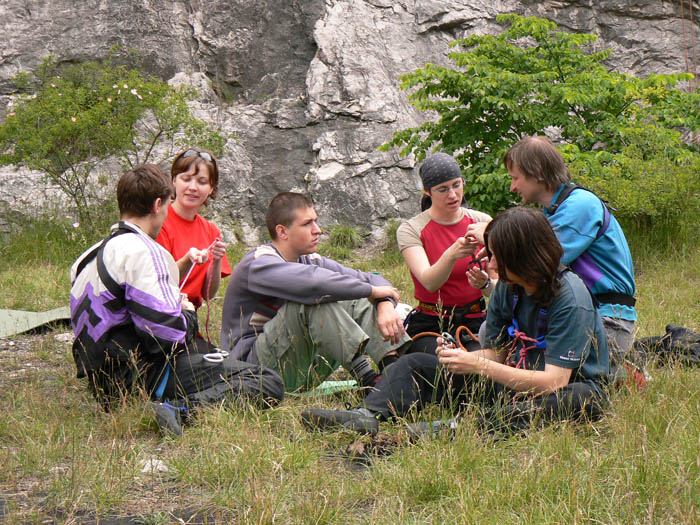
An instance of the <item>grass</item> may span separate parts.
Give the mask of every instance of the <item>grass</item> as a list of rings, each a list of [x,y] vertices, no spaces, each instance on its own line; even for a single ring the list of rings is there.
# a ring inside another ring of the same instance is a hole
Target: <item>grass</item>
[[[382,423],[383,449],[371,439],[343,432],[321,434],[306,431],[299,422],[299,412],[306,406],[340,407],[358,402],[353,393],[330,397],[289,397],[277,408],[265,411],[238,407],[205,409],[180,439],[161,436],[138,398],[110,415],[101,411],[75,375],[69,344],[50,334],[0,341],[0,492],[0,521],[29,523],[58,522],[77,523],[110,517],[129,517],[133,523],[281,523],[697,523],[700,519],[700,370],[674,366],[650,369],[654,379],[643,394],[626,388],[615,394],[611,411],[602,421],[585,425],[565,423],[502,441],[490,441],[476,435],[476,420],[468,413],[454,439],[423,440],[413,445],[407,441],[404,422]],[[700,254],[696,244],[670,250],[630,235],[636,265],[640,319],[637,337],[662,334],[668,322],[699,330]],[[76,254],[49,239],[27,264],[20,255],[8,257],[15,244],[4,244],[2,256],[11,261],[0,274],[0,308],[46,309],[67,304],[68,268]],[[346,261],[350,266],[379,271],[401,289],[403,299],[410,302],[412,281],[395,249],[389,245],[381,252]],[[224,283],[210,310],[210,334],[218,341]],[[141,472],[146,461],[160,459],[169,469],[165,473]],[[244,248],[231,247],[229,254],[232,265],[245,253]],[[446,417],[444,410],[432,408],[419,419]],[[205,306],[199,310],[202,327],[206,316]]]

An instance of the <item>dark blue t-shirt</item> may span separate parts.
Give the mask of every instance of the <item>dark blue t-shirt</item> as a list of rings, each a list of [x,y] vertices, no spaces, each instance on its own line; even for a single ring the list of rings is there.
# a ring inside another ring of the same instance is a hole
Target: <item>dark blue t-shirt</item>
[[[566,271],[561,275],[559,292],[552,303],[546,310],[546,347],[545,351],[534,348],[528,351],[526,365],[528,369],[544,370],[545,363],[573,370],[569,383],[586,381],[600,384],[609,373],[609,358],[607,340],[599,312],[593,304],[590,293],[581,279],[574,272]],[[506,284],[499,282],[490,296],[486,324],[486,339],[483,343],[485,348],[500,348],[506,343],[509,347],[513,339],[508,336],[508,328],[511,324],[513,303],[513,295]],[[529,295],[522,293],[518,300],[515,315],[521,330],[531,337],[542,335],[537,333],[539,307]],[[513,358],[515,362],[519,359],[516,352]]]

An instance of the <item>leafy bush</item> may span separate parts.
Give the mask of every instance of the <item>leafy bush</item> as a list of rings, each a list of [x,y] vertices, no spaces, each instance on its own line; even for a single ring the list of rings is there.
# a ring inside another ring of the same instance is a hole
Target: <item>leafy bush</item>
[[[560,148],[568,162],[572,178],[582,185],[590,188],[616,208],[615,215],[647,227],[656,222],[671,224],[700,215],[700,190],[698,186],[698,177],[700,173],[700,155],[679,147],[680,140],[676,131],[640,127],[627,133],[627,141],[621,148],[620,153],[613,154],[605,151],[591,152],[580,152],[574,144]],[[658,140],[663,137],[661,131],[665,131],[667,140]]]
[[[112,157],[119,158],[124,169],[143,163],[164,160],[186,145],[196,144],[220,152],[226,138],[204,122],[193,117],[187,105],[188,90],[173,88],[163,81],[117,63],[112,55],[103,62],[90,61],[67,65],[59,64],[53,56],[45,59],[33,74],[22,73],[14,79],[23,94],[19,96],[14,109],[0,126],[0,165],[20,165],[42,172],[48,181],[58,186],[76,208],[82,223],[92,225],[94,218],[90,206],[100,199],[99,185],[109,179],[99,169],[100,162]],[[155,148],[166,146],[164,159],[152,159]]]
[[[507,149],[524,136],[556,131],[567,147],[568,160],[576,165],[579,174],[582,165],[590,166],[587,182],[596,187],[614,187],[623,173],[614,171],[636,147],[645,162],[657,157],[661,162],[681,165],[696,148],[682,143],[678,134],[669,134],[669,128],[700,129],[698,110],[700,95],[672,89],[680,82],[692,78],[689,74],[654,75],[641,79],[608,71],[602,63],[612,51],[587,52],[596,35],[559,32],[552,21],[509,14],[499,16],[496,20],[509,26],[500,35],[473,35],[450,44],[457,49],[448,55],[456,67],[448,68],[431,64],[401,77],[401,88],[412,91],[408,98],[419,110],[437,113],[439,117],[420,126],[397,132],[382,148],[400,147],[401,155],[415,154],[420,162],[428,152],[439,150],[455,155],[463,168],[466,197],[471,206],[494,214],[511,204],[507,175],[501,161]],[[642,184],[636,188],[650,199],[653,185]],[[661,156],[652,150],[657,143],[669,146]],[[627,170],[640,158],[632,157],[626,162]]]

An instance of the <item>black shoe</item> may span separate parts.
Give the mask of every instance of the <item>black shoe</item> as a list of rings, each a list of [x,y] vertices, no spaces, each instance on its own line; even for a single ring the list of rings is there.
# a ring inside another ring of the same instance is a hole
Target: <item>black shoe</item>
[[[445,420],[441,420],[429,422],[421,422],[410,424],[407,428],[408,437],[412,440],[417,440],[423,438],[436,438],[443,435],[451,438],[454,437],[456,430],[459,425],[459,420],[455,418]]]
[[[366,409],[358,408],[357,409],[345,410],[310,409],[302,411],[301,415],[301,419],[304,424],[311,429],[321,429],[343,428],[363,434],[367,434],[376,435],[379,429],[379,422],[376,416],[370,411]]]
[[[182,413],[185,407],[177,407],[165,402],[149,402],[148,405],[154,414],[159,428],[163,433],[170,433],[176,436],[182,436]]]

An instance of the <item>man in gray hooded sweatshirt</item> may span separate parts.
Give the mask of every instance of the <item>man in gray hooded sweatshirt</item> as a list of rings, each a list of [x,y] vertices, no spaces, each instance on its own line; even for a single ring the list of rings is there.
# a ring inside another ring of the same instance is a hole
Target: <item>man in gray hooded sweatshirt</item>
[[[287,392],[315,386],[324,380],[340,365],[349,370],[363,386],[372,386],[378,377],[365,358],[366,354],[383,370],[411,342],[395,309],[399,296],[398,291],[385,279],[376,273],[353,270],[316,253],[322,231],[317,223],[317,216],[310,198],[301,193],[283,192],[274,197],[268,208],[266,223],[272,241],[247,253],[235,268],[228,285],[224,302],[221,343],[237,359],[269,367],[281,373]]]

